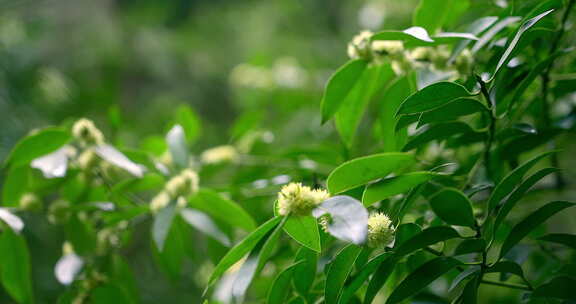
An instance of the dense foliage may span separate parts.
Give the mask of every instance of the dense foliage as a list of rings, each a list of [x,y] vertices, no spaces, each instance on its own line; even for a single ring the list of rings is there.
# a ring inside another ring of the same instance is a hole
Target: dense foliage
[[[78,112],[59,123],[31,130],[12,147],[4,159],[0,213],[0,302],[13,303],[295,303],[573,303],[576,299],[576,235],[573,164],[576,82],[570,32],[574,0],[511,1],[422,0],[413,8],[411,25],[403,29],[363,30],[337,49],[325,47],[324,51],[347,53],[348,59],[327,78],[318,69],[302,67],[294,58],[280,58],[271,65],[246,63],[234,67],[229,78],[233,98],[239,101],[241,113],[231,126],[216,127],[186,102],[174,102],[174,95],[156,99],[171,116],[158,118],[168,127],[141,133],[138,128],[151,129],[146,120],[129,117],[138,114],[137,106],[128,114],[121,103],[110,102],[105,119],[89,120]],[[65,79],[58,71],[42,68],[39,87],[30,90],[23,80],[6,81],[11,96],[23,96],[58,105],[70,95]],[[108,88],[94,93],[79,84],[77,97],[107,98]],[[0,32],[4,53],[17,59],[16,52]],[[363,8],[365,15],[378,8],[374,2]],[[322,97],[315,93],[315,82],[322,83]],[[151,109],[150,123],[158,125]]]

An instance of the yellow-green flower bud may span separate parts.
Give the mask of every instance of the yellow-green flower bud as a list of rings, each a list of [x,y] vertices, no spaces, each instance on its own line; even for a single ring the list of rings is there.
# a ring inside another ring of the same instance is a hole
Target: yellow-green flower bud
[[[371,46],[373,53],[382,56],[389,56],[392,58],[398,58],[404,55],[404,47],[402,41],[386,40],[376,40],[378,41],[373,41]]]
[[[470,50],[468,49],[464,49],[458,56],[454,62],[456,70],[457,70],[460,75],[466,75],[470,74],[472,69],[473,63],[473,56]]]
[[[152,213],[156,213],[160,210],[165,207],[169,204],[171,199],[170,195],[167,192],[163,191],[159,193],[151,200],[150,205],[151,206],[149,206]]]
[[[420,63],[429,63],[432,61],[433,55],[433,49],[429,47],[417,47],[410,51],[409,55],[407,56],[411,59],[410,60]]]
[[[312,189],[308,186],[304,186],[300,183],[290,183],[282,188],[278,195],[278,202],[277,206],[279,214],[284,216],[290,214],[300,216],[305,215],[309,215],[313,209],[325,200],[329,198],[329,194],[325,190],[317,189]]]
[[[79,168],[84,171],[90,171],[95,168],[98,164],[99,163],[99,159],[93,149],[89,148],[82,152],[78,158],[77,161]]]
[[[348,56],[352,59],[356,59],[360,58],[368,60],[372,58],[371,49],[371,44],[370,40],[373,34],[371,31],[362,31],[352,39],[352,40],[348,45],[347,50]]]
[[[448,61],[450,57],[450,53],[448,49],[444,47],[440,46],[441,47],[436,48],[434,52],[433,53],[432,60],[433,68],[437,70],[445,71],[448,67]]]
[[[27,211],[40,211],[42,208],[42,202],[38,196],[36,194],[32,193],[26,193],[22,195],[20,199],[19,204],[20,209]]]
[[[394,236],[395,230],[392,225],[392,223],[388,216],[383,213],[377,213],[371,214],[368,220],[368,246],[375,248],[379,247],[383,247],[389,244],[394,240]]]
[[[82,118],[75,122],[72,128],[72,133],[75,139],[83,146],[95,145],[99,145],[104,143],[104,137],[102,133],[94,124],[90,119]]]
[[[186,169],[176,176],[169,180],[165,187],[166,192],[170,195],[171,198],[176,198],[180,196],[188,196],[196,193],[199,187],[199,178],[197,173],[190,169]]]
[[[61,224],[67,221],[67,220],[69,216],[69,210],[70,204],[68,201],[62,200],[55,200],[50,206],[48,212],[48,219],[51,223],[56,224]]]
[[[234,162],[238,159],[239,155],[237,150],[234,146],[228,145],[223,145],[206,150],[202,153],[200,158],[202,163],[207,164],[214,164],[228,162]]]

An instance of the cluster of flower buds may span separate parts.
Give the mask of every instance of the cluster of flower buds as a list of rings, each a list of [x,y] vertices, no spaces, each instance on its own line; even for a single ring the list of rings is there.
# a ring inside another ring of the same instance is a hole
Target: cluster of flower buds
[[[185,169],[178,175],[170,179],[165,185],[164,189],[153,198],[150,204],[151,211],[155,213],[169,204],[171,200],[176,200],[179,207],[184,207],[186,203],[186,197],[194,194],[198,191],[199,185],[199,178],[197,173],[190,169]]]
[[[389,217],[383,213],[377,212],[378,213],[371,214],[368,219],[368,246],[374,248],[384,247],[391,243],[394,239],[395,230]]]
[[[222,145],[224,146],[219,146],[203,151],[200,157],[201,162],[204,164],[232,163],[236,162],[239,158],[239,154],[237,150],[234,146],[228,145]]]
[[[282,188],[278,195],[278,199],[277,208],[278,214],[285,216],[289,214],[299,216],[310,215],[312,210],[325,200],[329,198],[329,194],[325,190],[317,189],[313,189],[307,186],[304,186],[300,183],[290,183]]]
[[[454,72],[460,75],[466,75],[470,74],[472,68],[473,60],[471,52],[467,49],[463,50],[452,62],[449,60],[451,55],[448,49],[444,46],[417,47],[413,49],[406,49],[402,41],[392,40],[372,40],[373,33],[369,31],[363,31],[352,39],[347,48],[348,56],[352,59],[363,59],[372,62],[380,63],[385,61],[389,61],[394,72],[399,75],[404,74],[410,69],[427,67],[433,70],[445,72]]]
[[[21,210],[30,211],[39,211],[42,209],[43,205],[42,201],[36,194],[32,193],[24,193],[21,197],[19,201],[19,207]]]
[[[82,118],[75,122],[72,128],[72,133],[74,137],[79,143],[81,146],[86,147],[103,144],[104,142],[104,137],[102,133],[95,125],[90,119]]]

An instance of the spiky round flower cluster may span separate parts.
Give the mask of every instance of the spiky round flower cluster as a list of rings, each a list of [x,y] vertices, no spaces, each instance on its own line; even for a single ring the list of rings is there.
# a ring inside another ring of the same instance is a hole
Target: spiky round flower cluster
[[[374,34],[370,31],[363,31],[353,37],[352,41],[348,45],[347,50],[348,54],[351,59],[357,59],[359,58],[369,60],[372,58],[371,38]]]
[[[177,200],[177,207],[184,207],[186,204],[186,197],[191,195],[197,192],[199,187],[199,178],[197,173],[190,169],[185,169],[178,175],[169,180],[162,191],[157,194],[150,202],[150,210],[155,213],[169,204],[173,200]]]
[[[298,216],[309,215],[313,209],[325,200],[329,198],[329,194],[325,190],[319,189],[313,189],[307,186],[304,186],[300,183],[290,183],[282,188],[278,195],[278,199],[277,210],[279,214],[284,216],[290,214]]]
[[[82,146],[99,145],[104,143],[104,137],[102,133],[95,125],[90,119],[82,118],[75,122],[72,128],[72,133],[74,137]]]
[[[233,162],[237,160],[239,156],[237,149],[233,146],[227,145],[223,145],[206,150],[201,154],[200,158],[202,163],[207,164],[214,164],[228,162]]]
[[[394,236],[395,230],[389,217],[383,213],[378,212],[370,215],[368,219],[368,246],[375,248],[379,247],[383,247],[389,244],[394,240]]]

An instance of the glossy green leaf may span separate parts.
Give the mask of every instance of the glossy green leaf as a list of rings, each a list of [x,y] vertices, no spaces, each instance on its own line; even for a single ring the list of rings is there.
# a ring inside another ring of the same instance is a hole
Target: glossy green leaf
[[[0,234],[0,278],[3,286],[6,291],[16,302],[26,304],[33,303],[34,299],[32,290],[31,271],[30,256],[27,243],[23,236],[17,234],[7,227]]]
[[[9,164],[13,166],[18,166],[25,165],[37,158],[55,151],[71,140],[71,135],[66,131],[56,128],[46,128],[24,138],[18,142],[9,155],[6,160],[6,164]]]
[[[208,286],[210,286],[216,282],[224,273],[230,267],[242,258],[257,245],[257,244],[268,232],[276,227],[282,219],[281,217],[274,217],[260,226],[232,248],[225,255],[216,266],[209,279]]]
[[[291,265],[278,274],[268,292],[267,301],[268,304],[281,304],[286,302],[286,298],[290,289],[290,283],[292,279],[293,274],[295,270],[302,262],[298,262]]]
[[[522,179],[527,172],[540,160],[550,155],[556,151],[548,151],[537,156],[529,160],[509,173],[506,177],[502,179],[494,189],[489,199],[488,204],[488,209],[491,210],[499,204],[507,195],[511,193],[516,186]]]
[[[470,4],[468,0],[421,0],[413,15],[413,23],[414,25],[423,27],[433,33],[437,31],[446,25],[450,25],[457,21],[458,17],[464,13],[468,8]]]
[[[522,24],[512,39],[508,44],[504,53],[499,60],[495,69],[492,75],[492,79],[497,74],[501,67],[507,63],[511,58],[510,56],[515,49],[524,33],[533,26],[544,17],[552,12],[554,10],[549,10],[536,16],[531,19],[524,22]]]
[[[510,273],[515,275],[523,279],[524,279],[524,273],[521,267],[521,266],[514,262],[510,261],[500,261],[489,267],[486,271],[486,273]]]
[[[250,231],[254,229],[256,225],[253,219],[241,206],[234,202],[225,198],[215,191],[208,189],[200,189],[196,195],[191,199],[190,204],[193,208],[200,210],[208,214],[215,219],[217,219],[226,223],[233,227],[238,227],[248,231]]]
[[[428,111],[449,103],[459,98],[474,96],[474,94],[470,93],[466,88],[459,84],[451,82],[437,82],[426,87],[416,92],[407,98],[400,106],[398,110],[397,115],[413,114]]]
[[[576,286],[576,279],[572,277],[564,276],[560,276],[554,278],[549,282],[542,285],[536,288],[532,294],[533,297],[538,297],[555,298],[569,300],[576,300],[576,295],[574,292],[574,286]]]
[[[399,303],[418,293],[427,286],[439,277],[461,264],[458,260],[448,257],[438,257],[424,264],[406,277],[394,290],[388,299],[386,303],[389,304]]]
[[[486,247],[486,241],[482,239],[466,239],[461,242],[456,248],[454,252],[454,255],[462,255],[471,253],[482,252]]]
[[[353,245],[348,245],[338,252],[330,264],[326,275],[325,296],[325,303],[330,304],[336,304],[338,302],[343,290],[344,284],[349,275],[356,260],[362,249],[363,248]]]
[[[368,212],[360,201],[348,196],[334,196],[324,201],[312,212],[314,217],[319,218],[323,216],[328,215],[327,231],[333,236],[341,240],[359,245],[366,242],[368,230]]]
[[[414,164],[414,159],[412,155],[405,153],[396,153],[392,152],[367,156],[354,159],[343,164],[332,171],[327,180],[327,188],[331,194],[337,194],[365,184],[376,179],[385,177],[391,173],[397,172]]]
[[[377,294],[384,285],[394,270],[399,260],[396,256],[392,255],[381,262],[376,271],[370,280],[366,291],[363,303],[368,304],[372,303]]]
[[[406,131],[397,130],[397,126],[401,129],[399,121],[406,116],[396,117],[396,113],[400,105],[415,89],[415,73],[411,73],[392,82],[379,99],[379,120],[383,143],[383,152],[396,152],[400,150],[403,144],[402,141],[405,136]]]
[[[177,202],[173,201],[159,211],[154,217],[152,228],[152,236],[155,243],[159,251],[162,251],[164,247],[164,243],[172,225],[172,223],[176,214],[176,203]]]
[[[434,226],[424,230],[418,234],[402,243],[396,250],[395,248],[395,254],[399,256],[403,256],[415,251],[440,242],[455,238],[459,238],[461,236],[453,228],[444,226]]]
[[[390,30],[382,31],[374,34],[371,38],[372,41],[383,40],[395,40],[402,41],[406,43],[413,43],[417,45],[424,44],[424,45],[433,43],[434,41],[430,36],[425,28],[419,27],[411,27],[402,31]]]
[[[550,242],[563,245],[571,248],[576,250],[576,235],[572,234],[562,233],[552,233],[539,238],[538,240],[548,242]]]
[[[472,203],[466,195],[460,191],[454,188],[445,188],[430,198],[430,205],[435,213],[437,215],[444,221],[451,225],[473,227],[475,226],[475,219],[473,214]]]
[[[510,17],[506,17],[500,20],[488,29],[480,38],[474,45],[471,50],[474,53],[478,52],[479,50],[484,49],[487,44],[490,43],[497,34],[511,24],[512,24],[521,20],[521,17],[512,16]]]
[[[359,59],[349,62],[336,71],[329,80],[325,89],[321,104],[322,122],[326,122],[337,112],[347,96],[354,87],[367,67],[367,61]]]
[[[431,127],[411,137],[407,144],[404,146],[403,151],[408,151],[419,147],[423,145],[432,141],[439,141],[447,139],[453,136],[465,133],[473,133],[472,129],[465,123],[461,122],[449,122],[431,126]]]
[[[348,284],[342,293],[339,303],[348,303],[354,296],[357,291],[372,274],[377,271],[382,262],[387,259],[391,255],[388,253],[383,253],[373,258],[361,268],[360,272],[353,277],[350,284]]]
[[[366,187],[363,193],[362,201],[365,206],[368,206],[374,203],[391,197],[400,194],[407,192],[411,189],[429,180],[438,174],[437,173],[425,171],[420,172],[413,172],[393,177],[383,179]]]
[[[422,230],[420,226],[414,223],[406,223],[400,225],[396,228],[395,237],[394,247],[397,248],[405,242],[420,233],[421,233]]]
[[[574,203],[563,201],[555,201],[545,205],[532,213],[515,226],[508,235],[501,248],[500,254],[500,258],[504,257],[511,249],[534,229],[555,214],[567,208],[575,205]]]
[[[317,252],[321,251],[320,237],[317,220],[311,216],[290,216],[284,226],[284,231],[299,243],[308,248]]]
[[[294,260],[299,265],[294,269],[293,278],[293,283],[296,290],[301,296],[306,296],[310,290],[315,279],[318,261],[318,253],[305,247],[301,247],[296,253]]]
[[[440,123],[458,119],[460,117],[482,112],[488,111],[486,107],[481,103],[474,99],[468,98],[460,98],[438,108],[422,113],[418,121],[418,126],[430,123]]]

